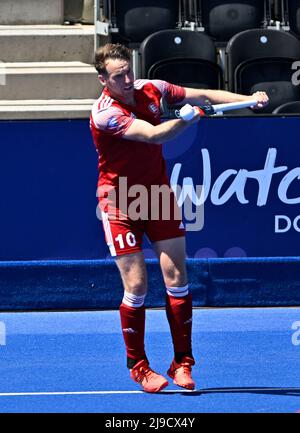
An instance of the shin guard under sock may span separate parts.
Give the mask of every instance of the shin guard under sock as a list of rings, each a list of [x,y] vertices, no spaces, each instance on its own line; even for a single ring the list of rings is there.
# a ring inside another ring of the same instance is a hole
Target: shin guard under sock
[[[127,358],[129,358],[137,361],[141,359],[146,359],[144,344],[145,324],[145,305],[137,308],[128,306],[123,303],[120,306],[120,314],[123,337],[125,342]]]
[[[171,332],[174,348],[174,352],[176,353],[190,356],[192,352],[192,344],[191,340],[192,328],[192,298],[191,293],[183,297],[177,297],[171,296],[167,294],[166,301],[166,312]]]

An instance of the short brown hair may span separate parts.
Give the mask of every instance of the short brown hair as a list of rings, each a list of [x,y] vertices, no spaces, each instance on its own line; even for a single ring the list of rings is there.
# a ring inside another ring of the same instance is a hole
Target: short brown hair
[[[95,53],[95,58],[94,65],[98,73],[98,74],[102,74],[106,73],[106,69],[105,62],[109,59],[118,59],[125,60],[130,62],[132,57],[131,50],[125,46],[117,43],[117,44],[109,43],[97,49]]]

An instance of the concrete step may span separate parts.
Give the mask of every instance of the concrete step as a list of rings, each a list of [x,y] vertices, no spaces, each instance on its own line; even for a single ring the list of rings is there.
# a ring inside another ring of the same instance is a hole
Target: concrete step
[[[77,24],[75,25],[44,25],[12,26],[0,26],[0,60],[3,62],[29,62],[70,61],[79,61],[89,63],[93,63],[94,47],[94,25],[85,25]]]
[[[94,99],[83,99],[81,100],[71,99],[69,100],[30,100],[0,101],[0,120],[22,120],[29,119],[33,120],[40,119],[68,119],[81,118],[79,119],[89,118]]]
[[[3,25],[30,24],[62,24],[64,20],[64,0],[0,0],[0,24]]]
[[[95,70],[92,65],[80,62],[29,62],[27,63],[2,63],[2,70],[5,74],[5,85],[0,85],[0,100],[20,100],[63,99],[96,99],[101,91],[101,87]]]

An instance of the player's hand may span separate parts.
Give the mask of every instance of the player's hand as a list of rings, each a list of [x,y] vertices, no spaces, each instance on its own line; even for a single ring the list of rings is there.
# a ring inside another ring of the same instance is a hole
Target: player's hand
[[[187,122],[192,123],[199,121],[200,117],[204,116],[205,114],[203,110],[199,107],[195,106],[192,106],[188,104],[187,104],[181,108],[180,113],[180,118]]]
[[[268,104],[269,100],[267,93],[262,91],[258,91],[249,96],[249,99],[254,99],[258,102],[257,103],[254,107],[250,107],[252,108],[259,109],[264,107]]]

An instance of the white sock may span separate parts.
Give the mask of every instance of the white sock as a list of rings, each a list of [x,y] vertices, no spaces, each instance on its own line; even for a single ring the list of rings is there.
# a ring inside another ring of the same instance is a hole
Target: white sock
[[[140,296],[136,295],[133,294],[126,291],[124,291],[124,295],[122,301],[122,303],[128,306],[136,308],[141,307],[144,303],[145,298],[146,294]]]
[[[187,296],[189,293],[189,286],[187,283],[187,285],[179,287],[170,287],[166,286],[166,290],[168,295],[176,298],[183,297]]]

